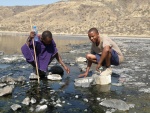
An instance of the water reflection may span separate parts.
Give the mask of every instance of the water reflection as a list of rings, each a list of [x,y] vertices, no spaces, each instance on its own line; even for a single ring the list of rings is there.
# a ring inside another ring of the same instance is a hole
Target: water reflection
[[[5,54],[21,54],[20,47],[21,49],[21,47],[25,42],[27,38],[26,36],[20,36],[22,37],[18,36],[0,36],[0,51],[4,51]],[[61,36],[55,35],[53,36],[56,43],[57,47],[60,53],[61,52],[66,52],[71,49],[67,46],[65,45],[70,45],[79,44],[88,43],[89,41],[87,37],[75,36],[77,37],[71,36]]]

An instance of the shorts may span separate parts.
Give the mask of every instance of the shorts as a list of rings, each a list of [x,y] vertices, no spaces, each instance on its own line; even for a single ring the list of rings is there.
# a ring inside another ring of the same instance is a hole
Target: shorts
[[[115,66],[119,65],[119,58],[117,52],[115,50],[111,49],[112,50],[111,53],[111,65],[115,65]],[[99,54],[95,54],[97,63],[101,60],[100,59],[101,55]],[[102,66],[105,66],[106,65],[106,61],[104,60],[102,64]]]

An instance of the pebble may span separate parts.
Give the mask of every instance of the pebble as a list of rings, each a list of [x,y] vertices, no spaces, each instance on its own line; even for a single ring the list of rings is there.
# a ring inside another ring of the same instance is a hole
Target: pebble
[[[13,104],[11,107],[12,110],[15,111],[19,109],[20,108],[22,107],[18,104]]]
[[[38,112],[45,111],[43,110],[47,109],[48,106],[46,105],[37,105],[36,108],[36,110],[34,111]]]
[[[76,94],[75,98],[79,98],[78,94],[77,96]]]
[[[31,103],[34,104],[36,103],[36,98],[35,100],[32,96],[31,101]]]
[[[22,101],[22,104],[29,105],[30,103],[30,99],[31,98],[27,97]]]
[[[88,102],[88,99],[84,98],[83,100],[86,102]]]

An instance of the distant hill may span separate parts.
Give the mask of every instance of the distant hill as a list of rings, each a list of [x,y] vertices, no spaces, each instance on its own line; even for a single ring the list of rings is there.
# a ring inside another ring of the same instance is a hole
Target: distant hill
[[[30,31],[30,16],[32,19],[33,24],[37,25],[38,29],[42,32],[44,30],[50,30],[54,33],[58,33],[75,34],[86,34],[88,30],[92,27],[97,27],[101,33],[105,34],[114,35],[145,35],[150,36],[150,0],[95,0],[65,0],[52,4],[36,6],[28,6],[4,7],[0,7],[0,31],[16,31],[23,32]]]

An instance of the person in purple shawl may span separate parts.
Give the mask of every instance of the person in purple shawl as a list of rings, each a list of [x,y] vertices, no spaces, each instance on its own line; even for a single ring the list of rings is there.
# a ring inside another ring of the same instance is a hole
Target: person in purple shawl
[[[70,73],[70,69],[64,64],[59,53],[58,52],[57,47],[56,49],[56,45],[53,39],[52,33],[49,31],[45,31],[43,32],[41,37],[39,36],[37,41],[33,41],[35,42],[35,47],[36,51],[37,61],[40,77],[40,78],[43,77],[43,72],[44,74],[45,75],[48,70],[48,66],[55,57],[57,60],[63,67],[66,71],[68,73]],[[23,54],[26,59],[27,62],[33,66],[33,68],[35,68],[34,53],[33,43],[32,40],[35,36],[35,32],[31,32],[29,37],[28,38],[26,42],[21,48],[21,50]]]

